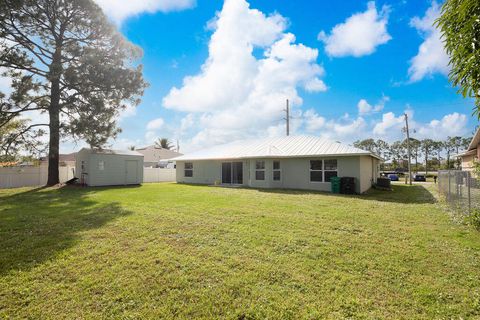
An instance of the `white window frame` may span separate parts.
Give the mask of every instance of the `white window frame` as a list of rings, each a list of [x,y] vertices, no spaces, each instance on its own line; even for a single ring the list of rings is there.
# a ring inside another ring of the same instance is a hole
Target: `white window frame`
[[[324,160],[322,159],[312,159],[314,160],[309,160],[309,179],[310,183],[324,183],[324,176],[323,172],[324,164]],[[322,181],[312,181],[311,174],[313,172],[321,172],[322,174]],[[321,167],[321,169],[317,169],[311,170],[312,166],[311,162],[314,161],[320,161],[322,162]]]
[[[323,167],[322,165],[323,171],[323,181],[327,183],[330,183],[330,181],[326,181],[325,173],[328,172],[336,172],[337,175],[336,175],[338,178],[338,160],[336,159],[324,159],[323,162]],[[325,161],[335,161],[336,163],[336,169],[334,170],[329,169],[327,170],[325,166]]]
[[[255,163],[255,180],[258,181],[265,181],[265,161],[263,160],[256,160]],[[257,172],[263,172],[263,179],[257,179]],[[263,163],[263,164],[262,168],[257,168],[257,164],[260,164],[258,163]]]
[[[278,182],[282,181],[282,177],[281,162],[278,160],[274,160],[272,163],[272,181]],[[278,172],[280,176],[280,179],[276,180],[275,179],[275,172]],[[279,164],[279,168],[277,169],[275,169],[275,163],[277,163]]]
[[[105,161],[103,160],[99,160],[98,163],[98,170],[100,171],[104,171],[105,167]]]
[[[185,162],[184,167],[184,177],[188,178],[192,178],[194,173],[194,167],[193,162]],[[191,175],[189,176],[186,175],[187,170],[188,171],[191,172]],[[187,168],[187,164],[191,164],[191,168]]]

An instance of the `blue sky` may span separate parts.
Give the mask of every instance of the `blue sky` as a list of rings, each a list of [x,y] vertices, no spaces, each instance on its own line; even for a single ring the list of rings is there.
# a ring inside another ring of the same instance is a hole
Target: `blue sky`
[[[124,111],[118,124],[124,131],[112,145],[117,148],[149,145],[158,137],[167,137],[173,140],[179,139],[182,151],[194,150],[218,143],[244,138],[284,135],[283,110],[286,97],[292,102],[292,129],[295,134],[319,135],[349,143],[357,139],[373,137],[391,141],[402,138],[402,114],[406,111],[410,116],[415,137],[441,139],[449,135],[469,135],[478,122],[472,115],[473,101],[461,98],[447,81],[448,60],[442,48],[438,33],[430,24],[438,16],[439,4],[428,1],[298,1],[232,0],[221,1],[203,0],[137,0],[131,3],[126,1],[96,0],[129,41],[143,48],[144,75],[150,85],[137,109]],[[63,144],[65,150],[79,147],[69,143]]]

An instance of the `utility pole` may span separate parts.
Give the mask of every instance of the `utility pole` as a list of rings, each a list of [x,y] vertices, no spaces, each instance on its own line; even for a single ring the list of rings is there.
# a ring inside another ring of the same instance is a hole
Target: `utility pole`
[[[290,100],[286,99],[286,109],[283,110],[286,112],[286,118],[283,119],[286,120],[286,135],[289,136],[290,128],[290,118],[289,105],[289,101]]]
[[[412,185],[412,181],[411,164],[411,159],[410,140],[409,131],[408,120],[408,116],[406,112],[405,115],[404,113],[406,127],[405,128],[407,139],[407,143],[408,161],[408,168],[409,180],[409,184]]]

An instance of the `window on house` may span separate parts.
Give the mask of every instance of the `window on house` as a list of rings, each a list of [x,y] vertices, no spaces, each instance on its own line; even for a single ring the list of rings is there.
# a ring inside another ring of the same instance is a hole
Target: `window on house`
[[[273,180],[275,181],[279,181],[281,180],[281,176],[280,161],[273,161]]]
[[[98,164],[98,170],[103,171],[104,169],[104,165],[105,165],[104,161],[99,161]]]
[[[337,177],[337,161],[336,159],[333,159],[329,160],[324,160],[324,181],[326,182],[330,182],[330,179],[333,177]]]
[[[321,160],[311,160],[310,163],[310,181],[313,182],[323,182],[323,161]]]
[[[265,161],[256,161],[256,165],[255,178],[257,180],[265,180]]]
[[[189,162],[186,162],[184,166],[184,176],[187,177],[193,177],[193,163]]]
[[[337,159],[331,159],[327,160],[310,160],[310,182],[330,182],[331,178],[337,176]]]

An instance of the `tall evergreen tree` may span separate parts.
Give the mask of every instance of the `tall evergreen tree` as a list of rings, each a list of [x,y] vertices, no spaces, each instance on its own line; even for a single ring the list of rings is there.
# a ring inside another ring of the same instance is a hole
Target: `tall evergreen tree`
[[[141,50],[127,41],[107,19],[100,8],[91,0],[0,0],[0,47],[0,66],[7,70],[4,74],[14,78],[13,93],[1,102],[0,117],[0,128],[21,117],[25,112],[42,112],[48,114],[48,123],[36,123],[25,127],[25,132],[41,126],[47,126],[49,131],[48,160],[48,186],[59,182],[58,168],[60,139],[65,136],[72,136],[76,139],[83,139],[93,147],[100,147],[119,132],[115,120],[118,113],[128,105],[137,105],[146,85],[142,75],[142,66],[134,63],[141,55]]]

